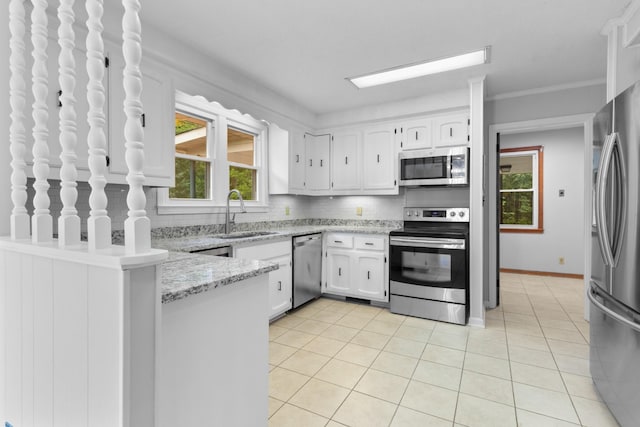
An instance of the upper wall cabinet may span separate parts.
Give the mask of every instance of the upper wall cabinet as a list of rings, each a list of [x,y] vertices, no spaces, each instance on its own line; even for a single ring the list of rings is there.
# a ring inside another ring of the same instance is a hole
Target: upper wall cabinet
[[[269,188],[269,194],[288,194],[289,190],[288,162],[290,158],[288,154],[290,133],[273,123],[269,125],[268,134],[268,152]]]
[[[435,117],[432,122],[433,132],[433,143],[434,147],[462,146],[469,144],[469,129],[470,121],[468,112],[463,112],[455,114]]]
[[[389,190],[397,192],[397,178],[396,167],[397,161],[396,138],[396,126],[392,125],[383,125],[369,128],[364,131],[363,146],[363,189],[368,190]]]
[[[357,131],[344,131],[333,134],[331,138],[331,188],[336,191],[343,190],[359,190],[361,187],[361,163],[360,158],[361,132]]]
[[[315,192],[313,191],[325,192],[330,189],[330,143],[331,135],[327,134],[317,136],[309,134],[304,134],[304,140],[305,152],[306,156],[305,163],[305,184],[308,191]]]
[[[469,112],[466,110],[442,115],[430,116],[414,119],[404,122],[400,128],[401,132],[401,139],[400,146],[402,150],[406,150],[432,148],[469,145]]]
[[[427,148],[432,147],[432,120],[424,117],[419,119],[408,121],[399,129],[402,136],[401,147],[404,150]]]
[[[157,66],[144,60],[141,66],[142,72],[142,104],[143,112],[140,120],[143,127],[144,137],[144,165],[145,185],[152,186],[170,187],[174,186],[174,147],[175,123],[174,119],[175,101],[175,92],[170,79],[163,75]],[[125,159],[125,142],[124,129],[126,121],[123,105],[125,94],[121,83],[124,67],[124,60],[119,49],[111,49],[109,57],[109,85],[110,89],[109,106],[108,150],[109,160],[109,174],[108,181],[112,183],[126,183],[127,166]]]
[[[143,73],[142,82],[143,86],[142,101],[144,112],[142,119],[144,130],[144,164],[145,185],[156,186],[173,186],[174,166],[173,162],[174,130],[173,112],[174,106],[174,91],[170,80],[155,71],[156,67],[145,62],[141,66]],[[124,66],[121,48],[105,41],[105,50],[106,54],[103,84],[105,96],[104,112],[107,165],[106,178],[109,183],[126,184],[127,167],[125,160],[124,131],[125,116],[123,108],[124,94],[122,73]],[[86,48],[78,43],[74,49],[75,71],[75,103],[74,107],[76,116],[76,166],[79,181],[87,181],[90,176],[88,164],[88,140],[89,126],[87,120],[89,108],[86,92],[89,79],[86,70]],[[55,38],[50,36],[47,51],[48,58],[47,67],[49,80],[48,91],[48,128],[50,179],[58,179],[59,175],[61,147],[59,143],[60,132],[59,115],[63,97],[60,90],[58,60],[60,49]],[[27,164],[32,166],[30,139],[27,138]],[[27,104],[33,103],[33,94],[27,81]],[[32,66],[31,59],[27,64],[28,70]]]

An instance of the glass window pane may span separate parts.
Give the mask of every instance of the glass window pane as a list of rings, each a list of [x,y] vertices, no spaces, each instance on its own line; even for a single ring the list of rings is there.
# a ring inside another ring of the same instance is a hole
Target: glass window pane
[[[237,130],[229,127],[227,134],[228,140],[227,151],[228,161],[247,165],[251,166],[255,166],[254,161],[254,151],[255,135]]]
[[[207,121],[180,113],[176,113],[175,122],[175,147],[176,153],[185,154],[202,157],[207,157]]]
[[[209,199],[209,193],[210,162],[195,161],[189,159],[175,158],[175,187],[169,189],[169,194],[170,198],[179,199]]]
[[[229,171],[229,188],[239,190],[244,200],[256,200],[256,189],[257,175],[256,170],[230,166]]]
[[[501,192],[501,224],[526,225],[533,225],[533,201],[534,191],[527,191],[525,192]]]
[[[533,189],[533,167],[534,155],[525,155],[523,156],[505,156],[500,158],[500,179],[501,189]]]

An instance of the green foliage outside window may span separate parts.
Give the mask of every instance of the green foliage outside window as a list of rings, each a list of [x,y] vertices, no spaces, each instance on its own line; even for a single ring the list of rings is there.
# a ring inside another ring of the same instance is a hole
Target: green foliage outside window
[[[169,197],[177,199],[209,199],[208,189],[209,163],[175,157],[175,187],[169,189]]]
[[[231,166],[229,168],[229,188],[239,190],[244,200],[256,200],[255,188],[256,178],[256,171],[252,169],[248,169]]]
[[[501,191],[501,224],[520,225],[533,225],[534,218],[533,211],[533,199],[534,195],[533,186],[533,173],[506,173],[500,175],[501,185],[501,190],[530,190],[528,191]]]

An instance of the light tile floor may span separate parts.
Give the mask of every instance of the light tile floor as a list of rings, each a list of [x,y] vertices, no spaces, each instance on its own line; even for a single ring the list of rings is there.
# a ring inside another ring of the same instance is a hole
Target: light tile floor
[[[501,274],[501,306],[486,313],[486,329],[467,327],[392,314],[386,309],[321,298],[295,311],[270,325],[270,372],[269,425],[274,426],[464,426],[473,427],[492,426],[582,426],[597,427],[618,426],[595,391],[589,373],[588,323],[583,320],[583,282],[579,280],[510,274]]]

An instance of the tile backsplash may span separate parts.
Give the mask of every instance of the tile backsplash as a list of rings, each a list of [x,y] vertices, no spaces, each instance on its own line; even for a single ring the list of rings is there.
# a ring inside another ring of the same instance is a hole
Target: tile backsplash
[[[385,196],[312,196],[274,195],[269,197],[269,206],[268,211],[236,214],[236,224],[247,224],[242,228],[251,227],[248,223],[267,223],[275,221],[290,221],[293,225],[308,219],[327,219],[365,221],[369,220],[378,221],[390,220],[395,221],[402,220],[402,208],[405,203],[404,190],[399,195]],[[145,188],[147,214],[150,219],[152,228],[180,227],[201,225],[206,227],[224,223],[224,213],[204,214],[181,214],[161,215],[157,213],[157,190],[153,188]],[[109,184],[105,189],[108,199],[107,209],[112,221],[112,230],[122,230],[127,216],[126,200],[128,186]],[[82,230],[86,232],[86,222],[90,210],[88,201],[91,189],[87,182],[78,182],[78,199],[76,205],[82,224]],[[54,218],[54,233],[57,233],[57,218],[62,207],[59,195],[60,182],[51,179],[49,192],[51,213]],[[34,197],[31,178],[28,183],[29,201]],[[27,208],[31,214],[33,207],[29,204]]]

